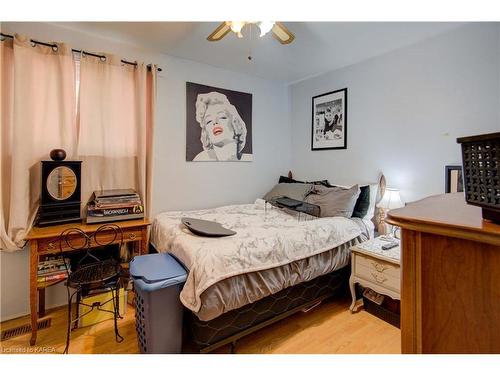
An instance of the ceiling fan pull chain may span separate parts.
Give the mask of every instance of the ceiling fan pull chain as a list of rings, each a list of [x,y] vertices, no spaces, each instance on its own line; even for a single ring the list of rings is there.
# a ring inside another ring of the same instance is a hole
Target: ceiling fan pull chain
[[[250,34],[249,43],[249,53],[248,57],[247,57],[250,62],[252,59],[252,26],[253,26],[251,22],[249,25],[249,36]]]

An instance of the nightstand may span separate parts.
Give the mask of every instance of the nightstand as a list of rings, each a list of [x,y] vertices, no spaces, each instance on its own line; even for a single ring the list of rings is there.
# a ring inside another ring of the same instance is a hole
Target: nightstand
[[[355,284],[358,283],[364,287],[368,287],[376,292],[390,297],[394,299],[400,300],[400,246],[395,247],[388,250],[382,250],[382,245],[390,243],[381,239],[378,237],[351,247],[351,274],[349,282],[352,299],[352,303],[350,307],[351,312],[356,312],[362,304],[362,299],[358,300],[356,298]]]

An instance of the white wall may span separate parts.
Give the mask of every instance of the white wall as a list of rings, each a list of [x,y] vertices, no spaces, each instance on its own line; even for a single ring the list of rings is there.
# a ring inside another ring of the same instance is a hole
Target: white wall
[[[412,201],[429,195],[444,193],[444,166],[448,164],[461,164],[460,146],[455,142],[457,137],[491,132],[500,130],[499,113],[499,24],[474,24],[462,27],[441,35],[369,60],[291,85],[290,90],[292,133],[292,169],[298,178],[311,179],[327,179],[340,184],[375,181],[379,172],[383,170],[389,186],[400,188],[403,201]],[[347,150],[311,151],[311,97],[344,87],[348,87],[348,141]]]
[[[201,208],[227,204],[252,202],[271,188],[279,176],[289,170],[291,161],[290,148],[290,123],[288,117],[288,93],[286,85],[216,68],[211,66],[143,50],[136,47],[44,23],[2,23],[3,33],[20,33],[45,41],[63,41],[76,48],[92,51],[101,51],[118,54],[128,59],[156,63],[163,69],[158,78],[157,120],[154,139],[153,192],[153,214],[166,210]],[[185,161],[185,81],[253,93],[253,163],[197,163]],[[1,281],[0,290],[1,305],[0,322],[29,312],[28,283],[28,250],[13,253],[0,252]],[[64,304],[66,299],[64,286],[59,285],[47,290],[47,307]]]

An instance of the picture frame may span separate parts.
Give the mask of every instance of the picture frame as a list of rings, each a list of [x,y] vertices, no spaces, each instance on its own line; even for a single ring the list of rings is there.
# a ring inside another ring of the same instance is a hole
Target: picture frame
[[[311,136],[311,151],[342,149],[347,149],[347,87],[315,96],[312,99],[312,113]]]
[[[460,165],[449,165],[445,167],[445,193],[455,193],[464,191],[463,175],[462,166]]]
[[[253,161],[252,128],[252,95],[253,94],[190,82],[186,82],[186,162],[249,162]]]

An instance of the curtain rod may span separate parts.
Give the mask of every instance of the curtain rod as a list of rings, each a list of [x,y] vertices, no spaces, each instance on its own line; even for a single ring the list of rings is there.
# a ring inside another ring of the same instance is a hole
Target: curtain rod
[[[72,49],[72,52],[91,56],[100,58],[103,62],[104,61],[106,60],[106,56],[102,55],[100,55],[88,52],[82,50]],[[50,47],[55,51],[57,51],[58,45],[44,42],[42,42],[32,39],[30,39],[30,42],[35,45],[41,45],[45,46]],[[1,33],[0,33],[1,37],[4,38],[9,38],[13,39],[15,37],[12,35]],[[122,63],[130,65],[137,66],[137,63],[124,60],[121,60]],[[149,65],[147,65],[148,70],[151,70],[152,66],[150,63]],[[162,69],[158,67],[157,70],[161,72],[163,70]]]

